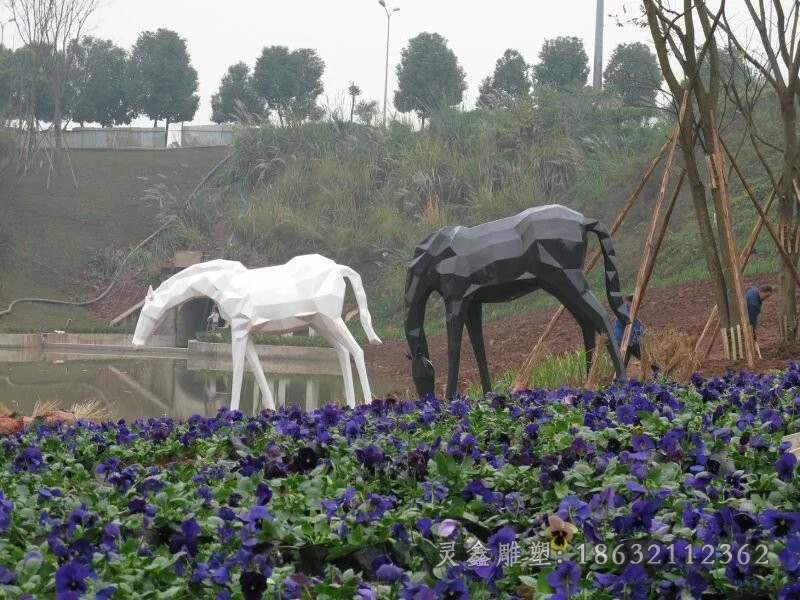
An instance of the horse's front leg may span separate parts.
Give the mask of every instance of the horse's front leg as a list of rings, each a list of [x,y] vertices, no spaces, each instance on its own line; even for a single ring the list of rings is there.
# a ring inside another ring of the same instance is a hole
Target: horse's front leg
[[[267,409],[271,410],[275,410],[275,402],[269,385],[264,373],[256,348],[252,341],[248,337],[246,349],[246,356],[252,371],[261,391],[262,395],[265,400]]]
[[[446,302],[446,312],[448,343],[448,379],[446,391],[447,398],[451,398],[456,395],[458,384],[458,378],[460,363],[461,345],[465,321],[464,306],[464,300]]]
[[[466,325],[474,351],[484,394],[491,392],[491,383],[486,356],[482,325],[482,303],[474,301],[471,302],[467,311]]]
[[[244,366],[244,362],[248,340],[247,335],[241,336],[234,335],[232,338],[232,371],[233,379],[232,388],[230,410],[239,410]]]

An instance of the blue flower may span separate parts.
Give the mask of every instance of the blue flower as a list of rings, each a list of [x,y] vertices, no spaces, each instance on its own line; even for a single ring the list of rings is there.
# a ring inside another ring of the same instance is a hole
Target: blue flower
[[[439,581],[434,588],[438,598],[445,598],[448,600],[469,600],[470,597],[468,589],[462,579],[448,579]]]
[[[376,579],[381,582],[388,583],[393,583],[403,578],[405,574],[403,569],[393,564],[389,563],[390,564],[384,564],[378,567],[376,571]]]
[[[787,540],[786,545],[779,553],[779,558],[784,568],[791,574],[796,576],[800,575],[800,536],[796,534]]]
[[[591,515],[592,510],[588,504],[580,500],[575,495],[568,495],[560,503],[557,513],[562,520],[569,521],[577,525],[582,525]]]
[[[777,600],[800,600],[800,581],[795,581],[783,587],[778,593]]]
[[[9,532],[11,524],[12,515],[14,508],[14,503],[6,499],[2,490],[0,490],[0,533],[5,534]]]
[[[59,597],[69,596],[75,593],[81,593],[87,591],[88,587],[85,580],[92,576],[92,572],[83,565],[77,562],[69,562],[64,564],[56,571],[55,578],[56,596]]]
[[[604,589],[611,588],[612,593],[615,598],[623,598],[633,600],[647,600],[649,592],[649,578],[641,564],[630,564],[625,567],[620,575],[616,575],[609,573],[595,573],[595,584]]]
[[[0,585],[10,585],[16,583],[17,579],[17,574],[13,571],[8,570],[5,566],[0,565]]]
[[[563,598],[569,598],[571,595],[576,594],[580,591],[578,584],[581,574],[581,569],[575,562],[568,560],[560,563],[557,568],[546,576],[547,583]]]
[[[514,515],[517,516],[525,509],[525,503],[524,496],[518,492],[512,492],[505,495],[504,502],[506,509]]]
[[[437,600],[437,594],[435,590],[424,584],[411,584],[408,581],[400,591],[398,596],[400,600]]]
[[[36,447],[30,446],[18,454],[15,458],[13,463],[10,467],[9,470],[14,473],[27,470],[33,473],[38,473],[43,469],[45,465],[43,457],[41,453]]]
[[[784,512],[771,509],[767,509],[761,515],[759,520],[762,526],[770,530],[771,534],[776,537],[781,537],[800,532],[800,512]]]
[[[173,536],[169,543],[169,549],[172,554],[176,553],[180,551],[186,551],[191,557],[197,554],[198,537],[201,531],[197,522],[193,519],[189,519],[182,522],[181,527],[181,533]]]
[[[357,460],[363,464],[367,469],[374,470],[383,465],[386,460],[386,456],[380,448],[373,444],[370,444],[363,448],[357,449],[355,453]]]
[[[797,457],[791,453],[784,453],[775,464],[775,468],[780,478],[784,481],[791,481],[794,475],[794,470],[797,463]]]

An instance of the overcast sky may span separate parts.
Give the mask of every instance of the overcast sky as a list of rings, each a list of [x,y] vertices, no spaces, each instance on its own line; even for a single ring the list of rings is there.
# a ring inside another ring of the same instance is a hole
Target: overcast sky
[[[264,46],[285,45],[291,49],[314,48],[325,62],[324,93],[319,102],[330,107],[349,106],[346,90],[351,80],[362,89],[361,99],[383,101],[387,23],[386,13],[376,0],[195,0],[101,0],[103,6],[93,18],[89,32],[129,49],[143,30],[171,29],[186,39],[192,63],[198,72],[201,103],[194,124],[210,123],[210,99],[230,65],[242,60],[252,67]],[[508,47],[518,50],[532,64],[538,62],[538,53],[545,40],[561,36],[577,36],[583,40],[591,68],[593,60],[596,0],[386,0],[388,8],[400,8],[391,18],[389,65],[389,108],[391,112],[396,66],[408,40],[424,31],[443,35],[466,72],[468,87],[465,99],[467,107],[473,107],[480,81],[492,73],[496,61]],[[652,46],[646,30],[630,25],[619,27],[616,19],[607,15],[618,14],[626,18],[638,13],[639,0],[605,0],[605,20],[604,67],[617,44],[640,41]],[[12,34],[6,26],[6,42]]]
[[[168,27],[186,39],[193,66],[198,70],[201,102],[194,123],[210,123],[210,101],[228,67],[241,60],[253,67],[264,46],[284,45],[292,49],[306,47],[315,49],[326,64],[323,80],[325,91],[319,102],[332,106],[346,106],[346,90],[351,80],[361,87],[364,99],[375,99],[382,106],[384,84],[387,16],[377,0],[226,0],[105,0],[106,4],[94,18],[92,35],[111,39],[119,45],[130,49],[142,31]],[[594,45],[595,0],[387,0],[387,7],[400,9],[391,16],[389,67],[389,107],[391,111],[395,79],[394,70],[409,39],[422,32],[435,32],[445,37],[467,75],[467,104],[473,106],[481,79],[492,73],[496,61],[508,47],[521,52],[528,62],[534,63],[545,39],[561,36],[582,37],[591,65]],[[634,41],[648,42],[646,31],[631,27],[617,28],[614,19],[606,17],[605,62],[616,44]],[[631,0],[605,0],[605,13],[620,13],[624,4],[634,11],[638,3]]]

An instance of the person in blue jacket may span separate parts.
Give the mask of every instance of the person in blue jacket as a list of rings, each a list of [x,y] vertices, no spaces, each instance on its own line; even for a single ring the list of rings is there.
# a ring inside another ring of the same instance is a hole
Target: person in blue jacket
[[[773,286],[766,284],[758,287],[752,287],[747,290],[745,294],[745,298],[747,307],[749,321],[753,334],[754,339],[757,339],[756,332],[757,321],[761,311],[763,301],[769,299],[775,291]]]
[[[638,318],[634,319],[628,346],[624,359],[624,365],[627,366],[631,356],[635,356],[641,362],[641,352],[640,341],[645,332],[645,328]],[[614,335],[618,345],[622,344],[625,328],[625,324],[616,318],[614,329]],[[631,303],[633,299],[633,294],[626,296],[626,301],[621,309],[625,314],[629,314],[631,309]]]

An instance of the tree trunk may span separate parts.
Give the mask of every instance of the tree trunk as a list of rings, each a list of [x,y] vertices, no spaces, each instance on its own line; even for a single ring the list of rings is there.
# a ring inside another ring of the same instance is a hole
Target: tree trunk
[[[719,311],[721,327],[728,328],[731,322],[731,309],[727,292],[727,286],[719,256],[717,244],[713,231],[711,220],[708,210],[707,196],[702,174],[698,168],[694,147],[693,122],[693,107],[690,100],[681,130],[681,147],[690,188],[702,246],[710,278],[714,286],[716,300]]]
[[[352,96],[351,99],[351,103],[350,120],[351,124],[353,121],[354,110],[355,100],[355,96]]]
[[[783,118],[784,134],[783,173],[783,179],[778,200],[778,224],[781,231],[785,226],[790,233],[789,239],[794,241],[797,222],[795,211],[795,200],[794,184],[797,173],[798,147],[797,124],[797,109],[794,93],[787,93],[781,97],[781,110]],[[779,276],[780,314],[785,317],[788,324],[788,340],[796,340],[798,331],[797,322],[797,305],[795,295],[795,281],[787,265],[782,262]],[[798,255],[791,244],[787,249],[795,265],[798,263]]]
[[[167,148],[169,146],[168,139],[169,126],[170,122],[169,118],[167,118],[165,122],[165,146],[163,147]]]

